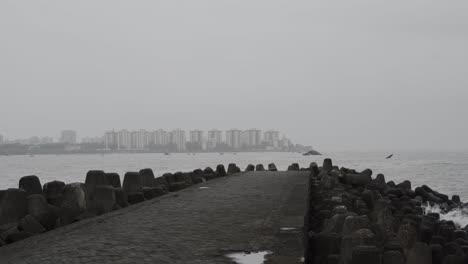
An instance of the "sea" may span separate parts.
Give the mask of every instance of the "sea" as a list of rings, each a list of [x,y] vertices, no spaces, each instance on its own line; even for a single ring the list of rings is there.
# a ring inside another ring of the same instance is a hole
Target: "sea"
[[[43,184],[50,181],[57,180],[67,183],[78,182],[84,182],[87,171],[92,170],[101,170],[118,173],[122,176],[129,171],[138,171],[144,168],[152,168],[156,176],[167,172],[188,171],[209,166],[215,168],[217,164],[223,164],[227,167],[228,163],[236,163],[242,170],[249,164],[262,164],[266,167],[270,163],[275,163],[279,170],[286,170],[291,163],[298,163],[303,167],[308,167],[312,161],[322,164],[324,158],[332,158],[334,165],[362,170],[369,168],[373,170],[374,176],[379,173],[384,174],[387,181],[393,181],[397,183],[407,180],[411,181],[413,189],[424,184],[440,192],[451,196],[455,194],[459,195],[463,201],[468,201],[468,152],[449,152],[411,151],[395,153],[392,159],[385,159],[391,153],[377,152],[343,152],[324,152],[322,156],[304,156],[300,153],[281,152],[233,153],[177,153],[166,155],[157,153],[145,154],[105,154],[55,155],[15,156],[0,156],[0,189],[17,188],[19,179],[23,176],[30,175],[37,175]]]

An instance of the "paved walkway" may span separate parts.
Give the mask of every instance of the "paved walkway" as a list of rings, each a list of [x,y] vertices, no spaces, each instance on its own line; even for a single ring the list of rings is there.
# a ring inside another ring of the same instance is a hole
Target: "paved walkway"
[[[54,263],[113,263],[233,263],[225,255],[234,251],[260,251],[267,250],[275,252],[267,263],[299,263],[302,255],[302,231],[303,217],[305,210],[307,173],[299,172],[249,172],[217,179],[174,193],[102,216],[80,222],[0,248],[0,263]],[[283,228],[296,228],[292,230]]]

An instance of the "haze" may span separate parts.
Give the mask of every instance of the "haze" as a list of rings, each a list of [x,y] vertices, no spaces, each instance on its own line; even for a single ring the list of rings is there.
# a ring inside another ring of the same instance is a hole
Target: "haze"
[[[295,142],[312,145],[319,150],[338,149],[468,149],[466,116],[468,112],[468,1],[280,1],[276,0],[244,1],[201,0],[193,1],[33,1],[3,0],[0,4],[0,133],[9,138],[18,138],[36,135],[57,137],[61,129],[76,129],[81,136],[100,136],[105,130],[125,128],[132,129],[181,128],[185,129],[274,128],[286,134]]]

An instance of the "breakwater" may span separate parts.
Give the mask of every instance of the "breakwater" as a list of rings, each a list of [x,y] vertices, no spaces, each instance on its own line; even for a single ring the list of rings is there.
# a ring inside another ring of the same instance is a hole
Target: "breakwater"
[[[217,178],[241,172],[240,168],[231,162],[226,169],[221,163],[214,169],[209,167],[188,172],[167,173],[157,178],[151,169],[143,169],[137,172],[127,172],[121,182],[121,177],[116,173],[108,173],[101,170],[92,170],[87,173],[84,183],[66,183],[59,181],[48,182],[42,185],[39,178],[33,175],[22,177],[19,181],[18,188],[12,188],[5,190],[0,190],[0,246],[11,243],[76,222],[121,209],[130,205],[138,203],[187,188],[187,187]]]
[[[309,169],[311,173],[309,181],[308,209],[306,213],[304,226],[305,236],[305,263],[310,264],[322,263],[333,264],[405,264],[457,264],[468,263],[468,227],[460,225],[454,221],[441,219],[441,214],[466,208],[457,195],[449,197],[432,189],[426,185],[413,189],[410,180],[399,183],[386,182],[384,175],[379,174],[374,177],[371,169],[358,172],[356,170],[334,166],[331,159],[325,159],[322,168],[313,162]],[[439,213],[425,211],[427,207],[437,207]]]

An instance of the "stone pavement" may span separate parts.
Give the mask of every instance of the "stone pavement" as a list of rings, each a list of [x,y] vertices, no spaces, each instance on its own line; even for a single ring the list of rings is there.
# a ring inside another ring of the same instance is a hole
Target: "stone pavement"
[[[306,208],[307,172],[250,172],[223,177],[148,201],[104,215],[76,223],[12,244],[0,248],[0,263],[54,263],[114,263],[234,263],[224,255],[235,251],[274,251],[267,263],[301,263],[299,259],[303,256],[302,239],[303,218]]]

